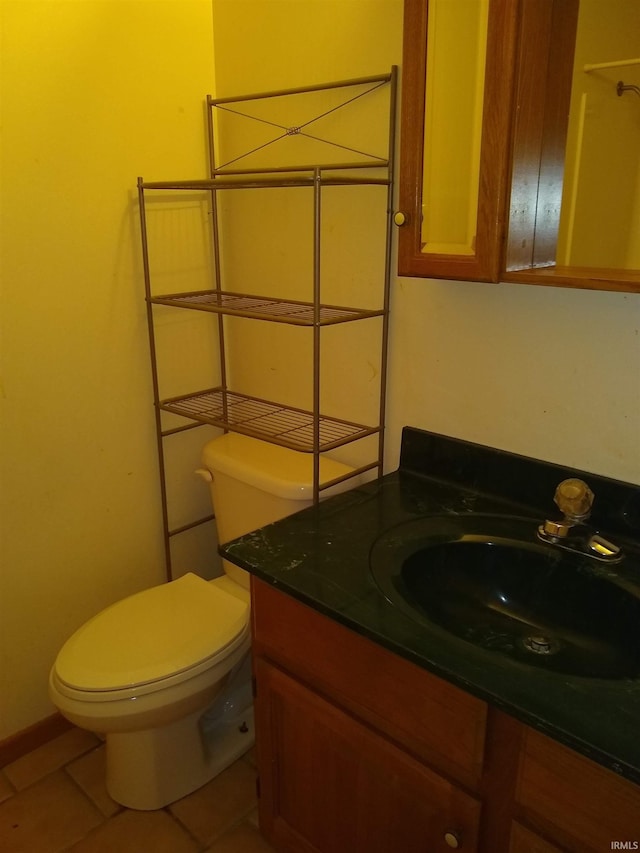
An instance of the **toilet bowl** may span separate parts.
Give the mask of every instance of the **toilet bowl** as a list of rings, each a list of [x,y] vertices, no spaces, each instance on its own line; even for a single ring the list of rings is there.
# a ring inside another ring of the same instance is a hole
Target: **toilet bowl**
[[[205,783],[248,749],[254,741],[251,696],[238,677],[244,667],[249,680],[249,593],[241,587],[234,596],[216,583],[188,574],[175,581],[148,589],[110,606],[80,628],[62,648],[51,671],[49,685],[50,697],[61,713],[77,726],[106,735],[107,787],[113,800],[134,809],[156,809],[181,797]],[[222,697],[232,713],[220,714],[218,747],[213,753],[207,749],[206,733],[200,720],[206,708],[213,712]],[[241,705],[230,702],[236,693]]]
[[[158,809],[190,793],[217,775],[253,745],[254,735],[251,681],[248,574],[223,560],[224,576],[208,581],[189,573],[173,581],[143,591],[109,606],[78,629],[61,648],[49,676],[49,695],[60,712],[75,725],[104,735],[106,744],[106,782],[111,798],[132,809]],[[311,504],[311,457],[239,435],[225,435],[208,443],[203,452],[204,471],[210,481],[219,539],[223,543]],[[337,479],[352,470],[346,466],[323,458],[320,473],[322,483]],[[342,491],[355,481],[333,487]]]

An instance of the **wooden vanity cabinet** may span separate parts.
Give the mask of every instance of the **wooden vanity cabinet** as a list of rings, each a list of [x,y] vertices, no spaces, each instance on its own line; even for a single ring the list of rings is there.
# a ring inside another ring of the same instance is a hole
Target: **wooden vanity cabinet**
[[[257,750],[260,786],[259,810],[261,831],[280,850],[331,853],[376,853],[462,850],[476,852],[480,818],[479,790],[481,782],[487,710],[486,704],[394,655],[265,584],[252,579],[253,638]]]
[[[612,841],[640,842],[640,788],[461,690],[252,577],[252,613],[260,830],[278,850],[300,853],[444,853],[452,849],[482,853],[597,853],[610,850]]]

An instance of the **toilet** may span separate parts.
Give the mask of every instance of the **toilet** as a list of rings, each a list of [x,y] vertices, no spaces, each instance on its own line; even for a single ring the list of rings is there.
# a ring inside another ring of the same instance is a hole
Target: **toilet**
[[[192,573],[133,595],[106,608],[78,629],[61,648],[49,675],[49,695],[61,714],[74,724],[104,736],[106,747],[106,782],[110,797],[126,807],[144,810],[158,809],[192,792],[220,773],[254,744],[254,732],[251,687],[249,574],[223,560],[223,576],[207,581]],[[312,456],[236,434],[227,434],[210,441],[203,450],[201,474],[209,481],[220,542],[226,542],[312,504]],[[323,457],[320,468],[320,482],[328,482],[346,475],[353,469]],[[357,481],[350,479],[322,492],[323,497],[353,487]]]

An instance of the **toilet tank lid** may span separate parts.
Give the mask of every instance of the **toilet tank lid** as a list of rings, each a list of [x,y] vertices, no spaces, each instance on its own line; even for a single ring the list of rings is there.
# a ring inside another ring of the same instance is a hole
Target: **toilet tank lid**
[[[249,605],[192,573],[188,573],[174,581],[144,590],[115,603],[92,618],[72,635],[59,652],[55,665],[56,676],[69,686],[84,690],[110,690],[153,682],[193,667],[218,654],[241,634],[248,624]]]
[[[313,500],[313,455],[293,450],[234,433],[228,433],[207,443],[203,449],[202,462],[214,476],[218,472],[278,497],[290,500]],[[353,471],[351,467],[323,456],[320,460],[320,484],[345,476]],[[355,485],[354,479],[342,486],[342,491]]]

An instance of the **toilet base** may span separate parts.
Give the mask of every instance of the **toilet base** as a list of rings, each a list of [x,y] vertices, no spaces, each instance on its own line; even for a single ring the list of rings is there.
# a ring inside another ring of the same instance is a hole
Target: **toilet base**
[[[163,728],[137,732],[108,734],[106,740],[106,783],[109,794],[117,802],[129,808],[140,810],[153,810],[161,808],[189,794],[215,777],[251,748],[255,741],[253,708],[250,704],[243,712],[205,731],[201,724],[202,710]]]

